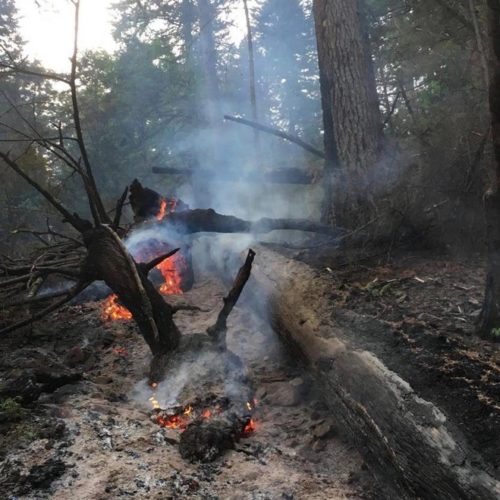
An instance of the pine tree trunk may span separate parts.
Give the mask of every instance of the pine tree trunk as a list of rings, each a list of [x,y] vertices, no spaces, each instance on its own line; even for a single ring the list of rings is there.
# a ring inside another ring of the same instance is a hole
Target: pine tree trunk
[[[492,126],[492,134],[495,157],[495,168],[492,173],[493,185],[491,189],[485,196],[485,215],[487,230],[488,256],[488,268],[484,302],[479,327],[479,331],[483,336],[500,340],[500,196],[500,0],[488,0],[488,10],[490,53],[490,87],[489,98]]]
[[[324,139],[327,162],[331,183],[326,204],[325,217],[339,225],[349,227],[362,222],[370,216],[371,206],[371,182],[374,174],[372,170],[379,156],[381,134],[380,115],[369,42],[364,24],[361,0],[314,0],[314,10],[319,62],[324,124]]]

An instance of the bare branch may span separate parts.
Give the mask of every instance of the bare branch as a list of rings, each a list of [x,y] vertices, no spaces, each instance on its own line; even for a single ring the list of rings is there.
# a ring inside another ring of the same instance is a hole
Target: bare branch
[[[74,124],[78,142],[88,181],[88,188],[89,202],[93,217],[96,224],[104,223],[111,224],[111,222],[98,192],[83,136],[77,95],[76,80],[77,61],[78,49],[78,39],[80,4],[80,0],[76,0],[72,2],[75,8],[74,27],[74,39],[73,54],[71,60],[71,71],[69,85],[70,85]]]
[[[248,120],[241,118],[228,115],[224,115],[224,119],[236,122],[253,128],[275,136],[279,137],[295,144],[301,147],[307,151],[321,158],[325,159],[325,154],[299,138],[291,135],[281,130],[273,128]]]
[[[127,197],[129,189],[128,185],[123,192],[123,193],[117,202],[116,207],[115,214],[112,226],[115,230],[118,229],[120,222],[123,206]]]
[[[41,194],[42,194],[53,207],[63,215],[64,219],[72,225],[77,231],[82,232],[89,229],[89,223],[79,218],[76,214],[72,214],[58,201],[46,190],[23,171],[15,161],[11,160],[8,155],[0,151],[0,158],[4,160],[5,163],[24,179]]]
[[[177,253],[180,249],[181,248],[177,248],[165,254],[159,256],[147,263],[143,263],[139,264],[139,265],[146,275],[154,268],[162,262]]]
[[[234,281],[233,286],[227,296],[223,298],[224,304],[217,318],[216,323],[207,329],[207,334],[215,340],[225,346],[225,339],[227,328],[227,318],[236,304],[244,287],[250,276],[253,261],[256,254],[252,249],[249,249],[245,262],[241,267]]]
[[[82,282],[84,283],[79,283],[69,290],[63,298],[39,312],[24,320],[9,326],[1,330],[0,331],[0,335],[5,334],[28,325],[36,321],[41,319],[57,309],[71,300],[75,297],[86,288],[90,285],[91,282]]]

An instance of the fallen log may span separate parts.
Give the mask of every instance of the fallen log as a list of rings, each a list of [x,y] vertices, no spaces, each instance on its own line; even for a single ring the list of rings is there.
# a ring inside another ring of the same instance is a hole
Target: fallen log
[[[266,233],[276,230],[296,230],[330,235],[334,237],[341,236],[344,231],[340,228],[305,219],[282,219],[262,218],[255,221],[249,221],[233,216],[220,214],[212,209],[189,209],[187,205],[180,200],[175,199],[175,210],[165,215],[157,224],[173,229],[179,234],[191,234],[201,232],[234,233]],[[130,203],[134,213],[134,219],[138,222],[146,220],[149,224],[156,219],[150,214],[157,214],[162,200],[169,200],[152,189],[143,187],[136,178],[131,185]]]
[[[389,498],[400,499],[495,499],[500,497],[500,483],[494,469],[481,457],[481,451],[474,447],[437,404],[418,395],[402,376],[390,370],[380,357],[356,344],[360,332],[342,323],[331,302],[332,284],[328,278],[306,264],[292,260],[266,248],[258,248],[259,258],[254,265],[252,274],[259,294],[269,306],[271,317],[276,330],[288,344],[305,359],[321,387],[327,404],[335,414],[340,428],[364,454],[368,465],[384,484],[393,490]],[[374,324],[376,320],[368,320],[367,328]],[[369,342],[377,342],[372,332]]]

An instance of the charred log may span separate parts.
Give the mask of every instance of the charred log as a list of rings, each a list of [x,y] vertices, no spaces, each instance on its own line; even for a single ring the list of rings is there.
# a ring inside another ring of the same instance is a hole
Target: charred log
[[[246,260],[239,270],[232,288],[228,294],[223,300],[224,304],[217,318],[216,323],[207,329],[207,333],[217,342],[221,344],[225,349],[226,342],[225,342],[227,327],[227,318],[236,304],[246,283],[250,277],[253,261],[255,256],[255,252],[251,248],[248,252]]]
[[[343,232],[341,228],[333,228],[329,225],[319,223],[304,219],[280,219],[262,218],[255,221],[249,221],[233,216],[220,214],[212,209],[189,209],[187,205],[180,200],[176,200],[176,210],[170,213],[160,220],[159,223],[174,229],[179,235],[201,232],[234,233],[266,233],[276,230],[297,230],[338,236]],[[135,219],[139,221],[145,219],[144,214],[152,214],[146,218],[153,219],[158,213],[160,203],[164,198],[158,193],[148,188],[145,188],[135,179],[130,190],[130,201],[134,214]]]
[[[206,421],[207,420],[198,420],[188,425],[185,431],[181,434],[179,446],[180,453],[183,458],[189,461],[211,462],[220,456],[227,450],[232,449],[243,433],[245,428],[248,423],[248,419],[243,419],[236,416],[226,418]]]

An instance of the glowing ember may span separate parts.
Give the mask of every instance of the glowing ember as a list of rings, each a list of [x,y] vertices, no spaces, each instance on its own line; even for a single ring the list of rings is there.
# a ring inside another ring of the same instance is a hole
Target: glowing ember
[[[254,419],[250,418],[243,430],[243,436],[246,436],[256,431],[256,423]]]
[[[117,356],[126,357],[128,356],[128,350],[124,347],[116,347],[114,348],[113,349],[113,353],[117,355]]]
[[[218,404],[212,409],[204,407],[199,409],[195,409],[190,405],[180,409],[175,413],[169,414],[161,410],[161,407],[156,397],[156,392],[149,399],[153,408],[156,412],[153,419],[159,426],[171,429],[176,429],[182,432],[187,428],[190,423],[196,420],[209,420],[224,413],[225,409],[221,408]],[[241,433],[241,437],[247,437],[255,431],[257,426],[256,421],[249,417]],[[253,410],[255,401],[251,401],[245,405],[248,410]]]
[[[104,301],[102,313],[102,319],[106,321],[107,320],[128,320],[132,318],[132,315],[128,309],[118,303],[118,298],[115,294],[111,295]]]

